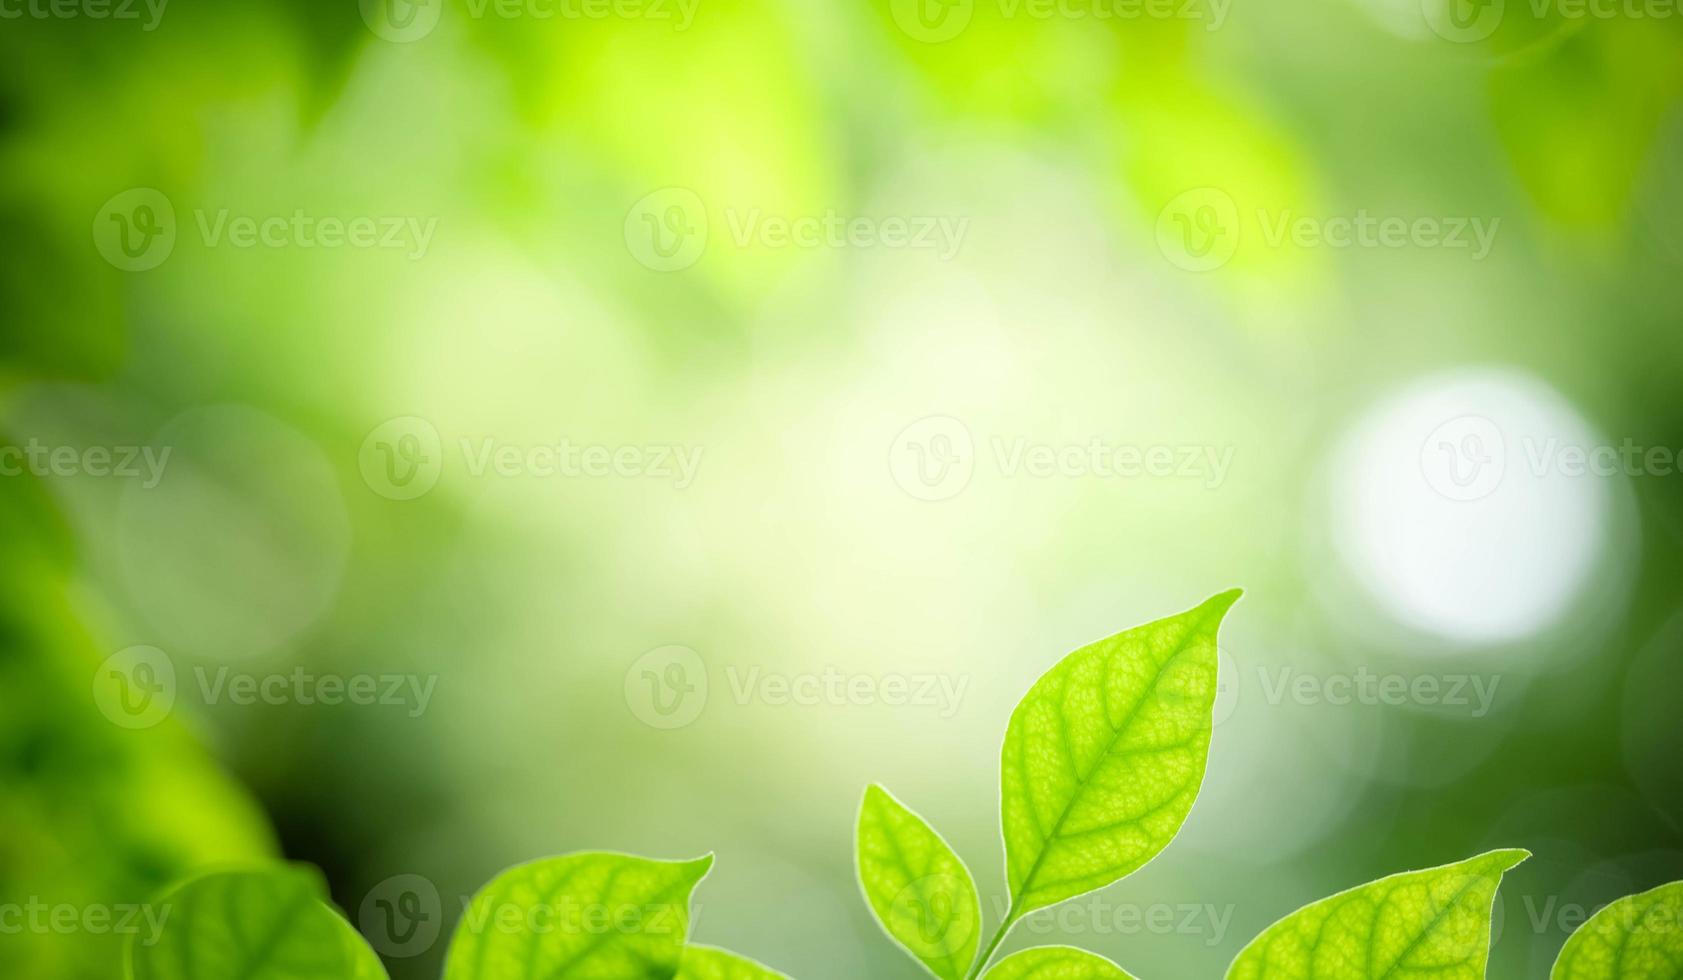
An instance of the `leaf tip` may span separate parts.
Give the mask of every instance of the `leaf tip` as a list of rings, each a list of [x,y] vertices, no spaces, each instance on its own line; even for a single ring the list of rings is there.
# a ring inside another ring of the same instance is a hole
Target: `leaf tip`
[[[713,868],[715,861],[715,852],[710,851],[698,857],[681,863],[684,869],[691,874],[691,881],[698,883],[708,875]]]
[[[1198,606],[1194,611],[1200,614],[1207,621],[1219,622],[1231,608],[1243,596],[1243,588],[1230,588],[1211,597]]]
[[[1505,873],[1532,857],[1532,852],[1523,848],[1504,848],[1492,850],[1481,855],[1476,860],[1480,860],[1490,865],[1498,873]]]
[[[882,806],[893,797],[879,783],[869,783],[865,788],[861,795],[856,814],[856,823],[863,825],[867,813]]]

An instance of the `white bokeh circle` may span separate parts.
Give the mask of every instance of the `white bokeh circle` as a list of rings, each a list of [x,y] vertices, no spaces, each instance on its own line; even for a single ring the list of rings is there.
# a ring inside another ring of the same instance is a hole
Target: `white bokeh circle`
[[[1390,617],[1410,627],[1463,645],[1496,644],[1537,634],[1559,621],[1589,581],[1607,548],[1613,485],[1622,475],[1576,471],[1564,464],[1563,451],[1607,445],[1564,397],[1535,377],[1508,368],[1459,370],[1427,377],[1383,398],[1345,431],[1330,455],[1329,528],[1338,560]]]

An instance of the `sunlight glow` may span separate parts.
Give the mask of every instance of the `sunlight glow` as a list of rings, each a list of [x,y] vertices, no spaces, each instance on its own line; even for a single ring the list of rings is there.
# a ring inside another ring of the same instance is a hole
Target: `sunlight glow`
[[[1389,616],[1412,627],[1466,644],[1491,644],[1536,634],[1556,622],[1581,590],[1605,548],[1612,475],[1575,467],[1576,450],[1605,445],[1563,397],[1539,380],[1515,371],[1491,368],[1433,375],[1387,397],[1349,429],[1332,456],[1331,527],[1338,556]]]

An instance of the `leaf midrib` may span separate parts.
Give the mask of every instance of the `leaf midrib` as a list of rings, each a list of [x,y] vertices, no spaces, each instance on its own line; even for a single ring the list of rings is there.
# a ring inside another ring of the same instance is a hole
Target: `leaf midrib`
[[[908,878],[921,877],[929,873],[929,865],[925,864],[921,869],[914,869],[905,854],[896,831],[892,826],[892,820],[882,818],[879,813],[878,821],[899,865]],[[962,976],[965,964],[959,963],[957,950],[952,950],[940,959],[950,967],[957,967],[956,975]],[[911,950],[916,958],[934,973],[933,967],[925,957]],[[885,919],[891,917],[885,912],[879,912],[879,918]],[[909,945],[895,935],[894,939],[910,949]],[[952,927],[950,921],[946,927]],[[944,976],[939,980],[947,980]],[[955,908],[955,920],[957,916]],[[972,881],[972,891],[974,886]]]
[[[1120,725],[1116,726],[1098,757],[1101,761],[1110,755],[1126,730],[1133,722],[1150,694],[1171,665],[1185,654],[1208,619],[1207,615],[1188,629],[1186,636],[1171,655],[1163,660]],[[1079,777],[1075,791],[1071,794],[1050,831],[1042,839],[1042,846],[1024,879],[1021,890],[1013,895],[1006,921],[1012,920],[1024,895],[1028,893],[1051,848],[1051,843],[1059,836],[1078,798],[1084,795],[1097,764]],[[1069,737],[1067,722],[1060,710],[1059,721],[1066,743]],[[1108,657],[1105,663],[1107,681],[1111,666]]]
[[[306,891],[300,890],[277,918],[261,942],[249,950],[249,955],[235,980],[250,980],[258,975],[257,971],[267,965],[274,952],[286,937],[287,930],[300,913],[312,902],[314,897]]]
[[[1452,913],[1463,895],[1481,881],[1480,875],[1473,875],[1469,881],[1461,886],[1444,906],[1444,910],[1433,916],[1423,929],[1419,931],[1376,980],[1388,980],[1408,956],[1427,936],[1431,934],[1446,917]],[[1370,957],[1373,947],[1373,939],[1370,934],[1368,945]],[[1380,910],[1391,896],[1387,894],[1379,904]]]

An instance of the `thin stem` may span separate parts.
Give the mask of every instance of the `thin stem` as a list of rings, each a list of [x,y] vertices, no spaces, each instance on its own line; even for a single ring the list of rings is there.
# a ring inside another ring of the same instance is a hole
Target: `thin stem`
[[[976,980],[987,966],[993,955],[1016,921],[1016,908],[1014,902],[1011,908],[1004,917],[997,931],[988,945],[967,975],[965,980]]]

